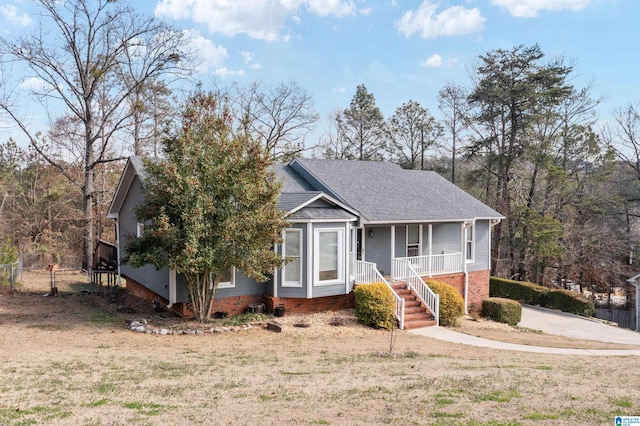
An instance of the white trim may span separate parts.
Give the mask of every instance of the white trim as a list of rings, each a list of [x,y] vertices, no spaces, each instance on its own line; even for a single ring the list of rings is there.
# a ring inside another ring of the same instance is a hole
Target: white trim
[[[282,287],[303,287],[303,282],[302,278],[303,274],[303,245],[302,230],[300,229],[291,228],[283,230],[282,256],[286,260],[287,256],[286,249],[286,233],[293,233],[297,234],[298,242],[299,242],[298,247],[299,251],[298,255],[299,263],[299,276],[297,281],[286,281],[287,274],[286,273],[287,263],[285,263],[282,268]]]
[[[313,290],[312,286],[313,280],[313,266],[309,265],[310,261],[307,261],[307,278],[306,282],[307,292],[307,298],[313,298]],[[307,238],[307,247],[306,252],[308,255],[313,252],[313,227],[311,223],[307,223],[307,230],[306,234]]]
[[[302,209],[308,205],[322,198],[323,198],[330,203],[356,216],[359,216],[359,213],[352,208],[345,204],[332,197],[324,192],[320,192],[315,196],[311,198],[303,203],[288,211],[285,215],[286,216],[290,215]]]
[[[344,219],[285,219],[290,223],[337,223],[356,222],[357,218],[346,219],[342,218]]]
[[[463,228],[463,236],[465,247],[464,246],[465,260],[468,263],[475,263],[475,251],[476,240],[475,223],[470,224],[466,224]],[[468,230],[470,232],[471,240],[467,239],[467,234]],[[467,249],[467,244],[470,243],[470,250]]]
[[[497,220],[499,221],[505,217],[474,217],[476,218],[458,219],[438,219],[436,220],[427,218],[418,220],[402,220],[380,221],[363,221],[363,224],[370,225],[381,225],[404,224],[409,224],[432,223],[462,223],[480,220]]]
[[[143,237],[144,235],[144,230],[145,226],[144,223],[140,222],[137,222],[136,225],[136,237],[139,238]]]
[[[346,270],[345,259],[345,243],[344,228],[316,228],[314,231],[314,242],[313,246],[314,250],[313,275],[313,280],[314,286],[322,286],[340,284],[344,283]],[[320,233],[336,233],[337,238],[336,245],[337,277],[334,279],[320,281],[320,273],[319,269],[320,263]]]
[[[235,287],[235,282],[236,268],[232,266],[231,271],[231,281],[224,281],[226,282],[220,281],[218,284],[218,289],[236,288]]]
[[[278,269],[280,268],[274,267],[273,274],[273,297],[278,297],[278,280],[279,278],[278,273]],[[278,244],[274,244],[274,251],[277,256],[278,253]],[[284,229],[282,232],[284,233]]]
[[[391,247],[392,259],[396,257],[395,252],[395,225],[391,225],[391,239],[390,237],[391,243]]]

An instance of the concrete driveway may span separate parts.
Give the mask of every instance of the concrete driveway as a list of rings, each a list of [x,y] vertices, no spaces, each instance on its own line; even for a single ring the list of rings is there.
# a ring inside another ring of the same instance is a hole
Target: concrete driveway
[[[522,321],[517,325],[551,334],[582,339],[622,344],[640,345],[640,333],[608,325],[599,321],[553,310],[525,305],[523,306]],[[565,355],[627,356],[640,356],[640,349],[636,350],[619,349],[621,350],[553,348],[541,347],[508,343],[485,339],[454,331],[444,327],[428,327],[409,331],[410,333],[454,343],[504,350]]]
[[[623,344],[640,345],[640,333],[627,329],[609,325],[597,320],[578,316],[559,311],[533,306],[523,305],[522,318],[519,326],[541,331],[545,333],[550,334],[581,339]]]

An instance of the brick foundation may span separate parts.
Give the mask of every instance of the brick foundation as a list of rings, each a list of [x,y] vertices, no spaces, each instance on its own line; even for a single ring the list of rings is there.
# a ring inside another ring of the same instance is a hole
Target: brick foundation
[[[468,303],[467,307],[469,312],[479,312],[482,308],[482,301],[489,297],[489,290],[490,272],[487,270],[483,271],[474,271],[468,273]],[[425,279],[432,279],[450,284],[458,290],[462,297],[464,297],[464,273],[456,273],[458,274],[440,275],[431,278],[427,277],[422,277]]]
[[[222,298],[214,298],[212,308],[212,312],[226,312],[230,316],[238,315],[247,311],[247,307],[251,304],[258,304],[263,303],[263,294],[257,295],[249,295],[237,296]]]
[[[301,313],[312,313],[316,312],[349,309],[355,307],[355,301],[353,293],[345,295],[329,296],[310,299],[298,298],[275,298],[264,294],[236,296],[221,298],[215,298],[212,307],[212,312],[226,312],[228,316],[234,316],[246,312],[249,305],[264,303],[268,312],[272,313],[275,307],[282,304],[285,307],[286,313],[294,314]],[[131,279],[127,277],[127,289],[134,296],[149,300],[154,300],[158,295],[152,291]],[[170,310],[183,317],[192,317],[193,315],[186,303],[175,303]],[[166,306],[168,300],[160,297],[161,302]]]
[[[355,299],[353,293],[345,295],[328,296],[309,299],[299,298],[278,298],[265,295],[264,299],[268,312],[273,312],[274,308],[279,305],[283,305],[287,313],[295,314],[304,313],[310,313],[326,311],[333,311],[353,308],[355,305]]]

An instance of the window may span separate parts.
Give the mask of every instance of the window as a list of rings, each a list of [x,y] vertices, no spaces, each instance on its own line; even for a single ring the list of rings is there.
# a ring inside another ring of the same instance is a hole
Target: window
[[[314,236],[314,273],[315,283],[321,285],[335,284],[344,282],[344,229],[316,229]]]
[[[143,237],[144,233],[144,223],[137,223],[136,226],[136,234],[137,238],[139,238]]]
[[[465,241],[466,259],[469,263],[474,261],[474,230],[475,226],[471,225],[465,229]]]
[[[284,279],[283,286],[288,287],[302,286],[302,260],[301,256],[302,238],[302,232],[298,229],[291,229],[285,231],[283,246],[283,252],[286,262],[283,268],[283,273]]]
[[[218,289],[231,288],[235,287],[235,268],[231,267],[227,272],[220,280],[218,284]]]
[[[407,257],[414,257],[420,255],[420,226],[416,224],[412,224],[407,226]]]

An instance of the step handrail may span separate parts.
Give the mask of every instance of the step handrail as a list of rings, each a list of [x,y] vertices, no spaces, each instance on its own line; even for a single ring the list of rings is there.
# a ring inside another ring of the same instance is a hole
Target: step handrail
[[[355,282],[361,284],[370,284],[378,282],[384,283],[391,291],[394,298],[395,310],[394,314],[398,321],[399,329],[404,330],[405,304],[405,300],[397,294],[395,290],[378,270],[376,263],[357,260],[355,262]]]
[[[393,265],[392,272],[394,279],[402,280],[406,282],[408,287],[414,291],[419,299],[424,303],[434,316],[437,326],[439,326],[439,295],[435,294],[422,279],[418,273],[413,268],[408,260],[396,258],[393,261]]]

